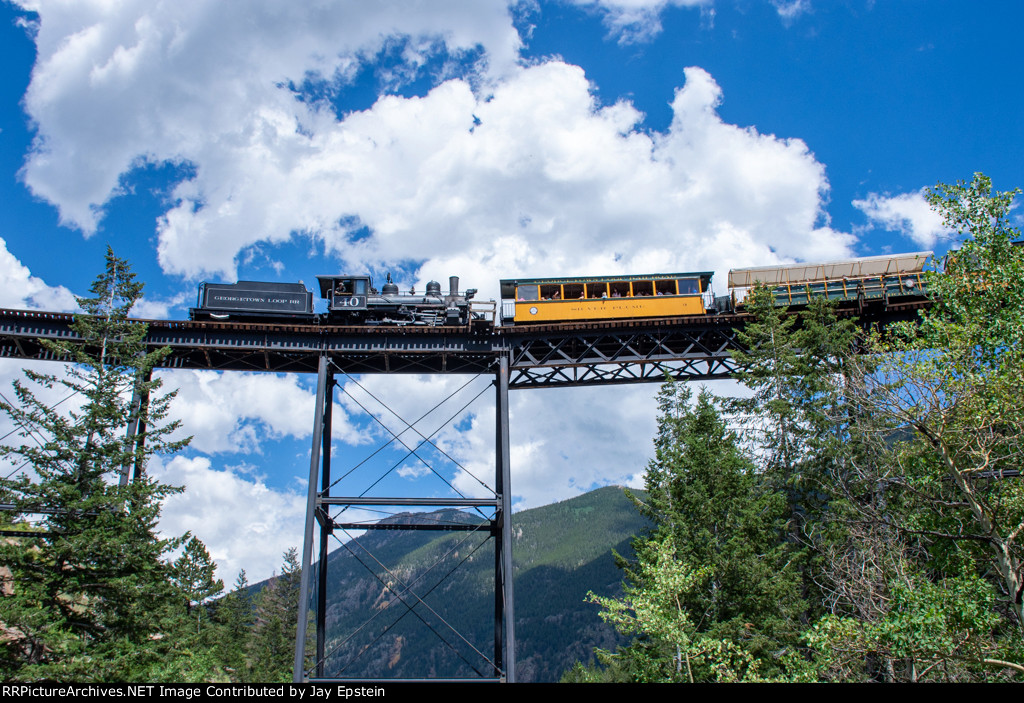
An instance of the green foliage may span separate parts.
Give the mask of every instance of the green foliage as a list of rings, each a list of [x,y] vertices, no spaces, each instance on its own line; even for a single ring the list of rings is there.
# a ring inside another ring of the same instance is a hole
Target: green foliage
[[[1021,238],[1020,230],[1010,225],[1010,213],[1014,198],[1021,193],[1020,189],[1006,192],[993,191],[990,179],[978,172],[970,183],[939,184],[927,194],[927,198],[932,207],[943,216],[944,224],[965,239],[960,249],[948,255],[945,272],[930,279],[928,285],[935,298],[935,308],[924,315],[919,338],[922,343],[932,344],[954,355],[968,354],[971,362],[981,367],[989,367],[999,358],[1021,355],[1024,338],[1024,251],[1012,243]]]
[[[671,536],[647,543],[646,559],[642,559],[632,571],[634,582],[625,586],[625,595],[622,599],[604,598],[589,594],[588,599],[602,607],[601,617],[624,634],[636,635],[644,639],[641,646],[633,645],[628,653],[616,656],[629,662],[625,672],[638,682],[709,681],[727,682],[764,680],[759,671],[759,662],[748,649],[727,637],[716,637],[698,628],[686,604],[699,600],[712,584],[713,572],[710,567],[694,568],[677,557]],[[603,652],[605,661],[615,659]]]
[[[18,427],[22,445],[0,447],[0,456],[29,468],[18,477],[0,479],[0,492],[21,514],[44,513],[38,535],[0,542],[0,561],[9,569],[3,585],[10,593],[0,600],[0,620],[7,632],[0,654],[0,669],[5,679],[134,680],[140,664],[162,656],[161,634],[173,609],[175,596],[164,557],[178,542],[155,536],[161,500],[179,489],[161,485],[143,475],[146,458],[154,452],[174,452],[188,442],[167,440],[175,425],[162,423],[171,394],[156,396],[161,382],[149,379],[149,373],[167,351],[147,352],[144,346],[145,326],[130,324],[124,318],[142,292],[127,264],[108,250],[105,270],[90,289],[94,297],[78,299],[85,314],[77,315],[72,327],[85,344],[44,343],[54,355],[76,361],[64,377],[25,371],[29,383],[15,382],[16,404],[0,403]],[[37,392],[62,388],[75,394],[78,406],[64,415],[39,398]],[[143,426],[134,438],[126,437],[125,428],[135,420]],[[138,479],[127,483],[117,480],[133,466]],[[128,401],[133,392],[150,400],[133,405]]]
[[[952,228],[971,236],[958,251],[949,255],[945,272],[934,276],[928,289],[937,296],[933,308],[923,314],[920,328],[903,328],[895,338],[875,343],[881,358],[880,374],[866,378],[858,389],[860,401],[870,412],[912,432],[907,441],[893,444],[891,456],[901,472],[900,497],[910,509],[897,524],[926,537],[935,568],[951,569],[959,551],[984,564],[984,571],[996,577],[1006,609],[1024,639],[1024,543],[1024,484],[1018,479],[1005,479],[1005,470],[1019,470],[1024,444],[1024,396],[1019,389],[1024,372],[1024,250],[1010,242],[1021,234],[1007,224],[1012,200],[1018,191],[993,194],[990,181],[978,173],[971,184],[939,185],[928,198]]]
[[[623,599],[588,597],[603,608],[601,616],[622,633],[638,637],[632,645],[613,655],[601,655],[606,664],[615,660],[619,672],[634,681],[750,681],[797,675],[793,667],[798,635],[797,615],[802,608],[791,548],[784,539],[784,497],[760,484],[752,462],[738,449],[735,436],[727,430],[707,391],[702,392],[694,407],[690,407],[691,393],[685,385],[667,381],[659,394],[659,428],[655,440],[655,455],[645,475],[647,501],[636,501],[641,512],[656,524],[651,534],[635,541],[636,562],[623,565],[628,578]]]
[[[763,457],[763,471],[776,487],[786,491],[793,531],[800,530],[822,508],[821,502],[827,499],[822,490],[835,457],[849,441],[844,422],[837,421],[837,411],[844,403],[842,378],[848,371],[848,361],[853,353],[859,330],[854,320],[837,318],[834,303],[821,296],[810,296],[807,306],[797,314],[778,307],[771,289],[759,284],[748,296],[746,310],[752,318],[738,333],[738,339],[746,350],[732,353],[738,367],[736,379],[752,391],[751,397],[732,400],[730,409],[744,414],[757,428],[754,441],[757,453]]]
[[[910,584],[893,584],[891,607],[882,619],[875,621],[830,615],[819,620],[807,634],[807,640],[814,651],[819,669],[827,679],[846,681],[864,679],[867,673],[862,663],[866,658],[886,662],[882,675],[887,680],[922,681],[940,681],[962,679],[996,679],[1005,674],[1024,670],[1021,666],[998,658],[1005,649],[991,635],[999,626],[1000,617],[993,607],[995,599],[992,585],[977,576],[967,574],[936,583],[923,578],[915,578]]]
[[[1024,251],[1010,243],[1020,234],[1008,224],[1009,209],[1015,193],[993,193],[989,180],[979,174],[970,184],[938,185],[928,197],[950,227],[968,237],[961,249],[948,255],[945,272],[930,275],[928,290],[936,299],[917,324],[899,325],[866,341],[871,356],[851,358],[846,380],[848,448],[836,455],[829,517],[833,529],[828,540],[820,543],[831,614],[821,619],[807,635],[826,678],[842,680],[978,680],[1019,675],[1022,629],[1024,486],[1005,472],[1018,469],[1022,446],[1021,337],[1024,332]]]
[[[231,671],[237,673],[245,671],[246,642],[252,627],[254,616],[253,599],[244,569],[238,573],[233,590],[213,606],[214,620],[217,626],[217,640],[215,645],[220,662]]]
[[[252,632],[247,645],[247,659],[245,680],[264,683],[291,681],[299,603],[301,570],[295,547],[285,551],[281,574],[272,578],[260,592],[256,599]]]
[[[174,584],[185,599],[186,610],[195,618],[197,634],[201,629],[204,611],[203,603],[218,596],[223,592],[223,582],[215,577],[216,566],[202,542],[193,536],[186,534],[187,540],[183,554],[173,563],[171,577]]]

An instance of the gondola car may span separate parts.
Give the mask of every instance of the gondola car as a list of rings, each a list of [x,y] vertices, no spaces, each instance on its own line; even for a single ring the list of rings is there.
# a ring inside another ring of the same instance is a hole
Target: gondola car
[[[575,278],[507,279],[501,281],[502,324],[522,324],[575,321],[689,316],[714,313],[711,285],[712,272],[681,273]]]
[[[386,282],[379,291],[373,287],[370,277],[341,275],[318,276],[321,297],[328,301],[326,320],[328,324],[363,325],[470,326],[473,321],[483,324],[490,324],[487,320],[473,313],[471,300],[477,292],[474,288],[459,293],[459,277],[451,276],[448,295],[442,294],[440,283],[429,281],[424,292],[418,293],[413,289],[402,293],[388,274]]]
[[[247,321],[268,322],[278,320],[296,324],[305,323],[314,324],[317,318],[314,312],[312,292],[307,290],[303,283],[288,283],[241,281],[233,284],[209,283],[200,284],[197,307],[190,309],[190,320]]]
[[[821,263],[806,263],[730,270],[729,275],[730,305],[733,310],[742,311],[746,296],[756,284],[765,284],[771,289],[777,306],[798,306],[807,304],[809,297],[821,296],[838,302],[880,299],[886,301],[906,297],[919,297],[925,295],[925,282],[924,267],[933,257],[931,250],[906,254],[877,256]]]

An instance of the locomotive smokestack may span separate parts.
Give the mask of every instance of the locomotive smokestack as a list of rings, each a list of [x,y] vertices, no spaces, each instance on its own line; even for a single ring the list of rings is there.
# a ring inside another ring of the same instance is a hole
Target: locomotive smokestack
[[[459,276],[450,276],[450,291],[449,296],[458,296]]]

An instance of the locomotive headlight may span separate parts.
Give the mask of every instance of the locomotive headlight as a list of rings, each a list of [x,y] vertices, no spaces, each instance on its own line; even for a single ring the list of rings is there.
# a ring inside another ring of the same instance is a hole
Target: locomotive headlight
[[[468,289],[465,293],[465,297],[467,301],[473,298],[478,291],[478,289]]]

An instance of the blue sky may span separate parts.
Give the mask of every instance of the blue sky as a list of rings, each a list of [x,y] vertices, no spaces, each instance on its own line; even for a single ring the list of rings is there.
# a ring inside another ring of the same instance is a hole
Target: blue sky
[[[493,298],[500,277],[714,269],[721,289],[728,268],[946,248],[952,241],[922,200],[922,188],[986,172],[999,190],[1024,185],[1020,35],[1024,10],[1019,2],[751,0],[485,0],[332,2],[313,10],[287,2],[66,2],[0,1],[0,270],[2,307],[71,309],[100,266],[107,243],[130,259],[148,288],[141,314],[181,320],[201,280],[303,280],[311,287],[317,273],[366,272],[418,285],[453,274]],[[189,491],[164,511],[167,531],[192,529],[208,543],[229,583],[239,567],[264,577],[299,538],[312,406],[310,378],[168,373],[168,383],[181,389],[176,411],[196,437],[191,449],[152,468]],[[654,427],[653,388],[612,388],[513,394],[513,487],[519,507],[536,506],[609,483],[637,482],[646,460]],[[457,485],[474,483],[463,470],[486,473],[493,451],[490,393],[485,393],[441,442],[462,465],[441,471]],[[467,379],[371,378],[362,383],[414,418]],[[358,458],[374,432],[351,399],[341,396],[338,450]],[[388,491],[418,490],[433,478],[406,464]],[[212,512],[215,504],[260,516],[247,530]],[[0,369],[4,386],[20,371],[9,363]],[[597,419],[583,410],[597,405],[609,409]]]

